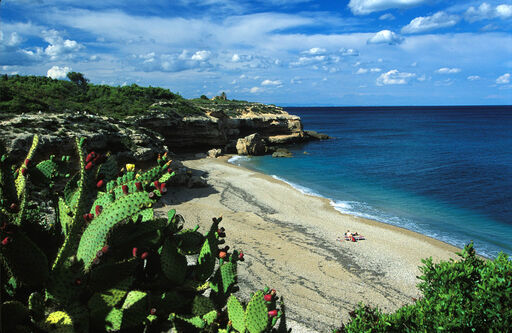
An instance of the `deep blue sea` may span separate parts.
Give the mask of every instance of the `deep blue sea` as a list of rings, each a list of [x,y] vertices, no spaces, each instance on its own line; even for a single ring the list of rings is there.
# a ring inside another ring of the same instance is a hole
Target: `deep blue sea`
[[[461,248],[470,240],[474,241],[477,252],[483,256],[494,257],[501,251],[512,255],[512,107],[478,106],[474,107],[382,107],[360,108],[328,107],[284,108],[290,113],[301,117],[305,129],[318,131],[333,136],[332,140],[314,142],[288,147],[296,155],[292,158],[273,158],[269,156],[231,159],[234,163],[266,173],[289,183],[305,193],[329,198],[333,206],[341,212],[372,219],[402,227],[436,238]]]

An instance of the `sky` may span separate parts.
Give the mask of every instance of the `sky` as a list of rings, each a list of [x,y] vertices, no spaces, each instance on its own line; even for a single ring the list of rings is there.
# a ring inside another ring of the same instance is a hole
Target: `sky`
[[[5,0],[0,2],[0,73],[45,76],[64,80],[68,71],[82,72],[92,83],[119,86],[134,84],[165,87],[187,98],[194,98],[204,94],[211,97],[224,91],[229,98],[288,106],[468,105],[512,105],[512,1],[432,0],[252,0],[127,0],[123,1],[103,0]]]

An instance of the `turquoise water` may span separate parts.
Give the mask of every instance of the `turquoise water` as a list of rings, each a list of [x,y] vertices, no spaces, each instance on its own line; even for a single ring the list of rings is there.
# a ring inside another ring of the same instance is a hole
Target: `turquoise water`
[[[372,219],[410,229],[460,247],[473,240],[478,253],[492,258],[502,251],[512,255],[512,107],[474,107],[440,107],[332,108],[286,108],[289,113],[301,116],[305,128],[328,134],[335,139],[288,147],[296,156],[290,159],[279,159],[268,156],[232,159],[234,163],[266,173],[291,184],[303,192],[329,198],[333,207],[341,212]]]

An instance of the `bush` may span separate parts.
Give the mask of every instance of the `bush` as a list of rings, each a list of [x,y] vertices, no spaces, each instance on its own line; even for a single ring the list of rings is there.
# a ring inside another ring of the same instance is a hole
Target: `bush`
[[[423,274],[418,278],[423,281],[417,284],[423,296],[412,305],[405,306],[390,314],[385,314],[376,309],[361,305],[354,311],[350,313],[352,318],[350,322],[340,328],[339,332],[434,332],[438,331],[459,332],[509,332],[512,325],[512,262],[503,252],[494,260],[483,260],[477,257],[472,242],[459,254],[460,260],[443,261],[437,264],[433,263],[432,258],[422,260],[424,266],[419,268]]]

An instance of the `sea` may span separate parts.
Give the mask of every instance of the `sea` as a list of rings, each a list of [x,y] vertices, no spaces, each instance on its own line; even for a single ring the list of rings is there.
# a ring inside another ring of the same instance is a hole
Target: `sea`
[[[333,138],[286,147],[295,155],[291,158],[274,158],[270,156],[247,157],[237,156],[230,159],[231,163],[262,172],[289,184],[305,194],[328,198],[334,208],[340,212],[370,219],[408,229],[432,237],[460,248],[472,241],[478,254],[493,259],[501,251],[512,256],[512,106],[437,106],[433,107],[290,107],[285,109],[288,113],[300,116],[305,129],[327,134]]]

